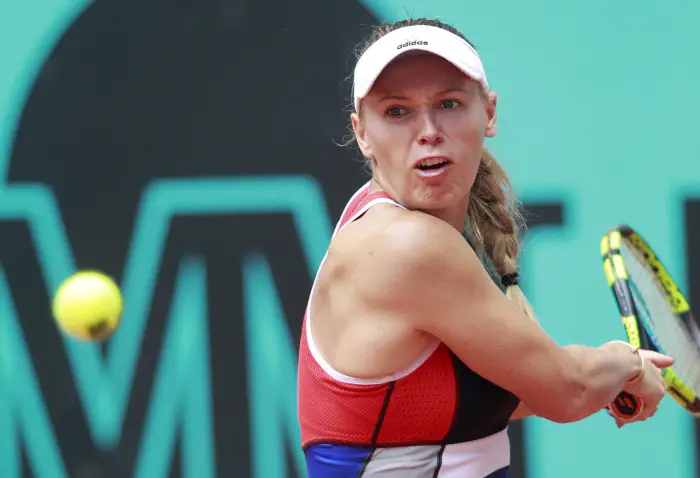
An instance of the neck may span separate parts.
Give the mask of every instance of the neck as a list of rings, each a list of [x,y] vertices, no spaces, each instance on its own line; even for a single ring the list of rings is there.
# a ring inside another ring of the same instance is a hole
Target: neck
[[[463,202],[448,209],[434,210],[417,209],[420,211],[433,216],[446,222],[456,229],[461,232],[463,228],[469,203],[469,196],[467,196]],[[372,192],[380,190],[385,192],[391,196],[395,201],[399,200],[387,188],[383,187],[380,181],[379,182],[374,176],[370,182],[369,192]]]
[[[461,232],[463,228],[468,206],[468,200],[467,203],[458,207],[447,210],[423,211],[446,222],[456,229]]]

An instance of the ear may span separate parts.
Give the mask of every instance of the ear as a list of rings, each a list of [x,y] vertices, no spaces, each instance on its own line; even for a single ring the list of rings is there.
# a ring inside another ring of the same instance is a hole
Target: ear
[[[490,138],[496,136],[498,123],[497,118],[497,95],[494,91],[489,91],[486,96],[486,107],[487,119],[485,133],[485,137]]]
[[[354,133],[357,140],[358,145],[362,153],[366,158],[370,159],[373,157],[371,149],[367,141],[366,132],[364,126],[357,113],[351,113],[351,122]]]

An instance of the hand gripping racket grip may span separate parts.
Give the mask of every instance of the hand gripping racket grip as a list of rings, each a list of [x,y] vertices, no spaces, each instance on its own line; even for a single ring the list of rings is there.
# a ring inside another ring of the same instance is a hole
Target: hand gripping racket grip
[[[642,411],[644,405],[643,400],[627,392],[622,391],[613,402],[606,407],[607,410],[610,415],[621,420],[628,420],[636,418]]]

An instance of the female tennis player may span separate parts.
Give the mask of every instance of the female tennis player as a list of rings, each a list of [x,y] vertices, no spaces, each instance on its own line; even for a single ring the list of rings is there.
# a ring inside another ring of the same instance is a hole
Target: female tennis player
[[[484,147],[484,139],[497,134],[496,94],[490,90],[480,58],[466,38],[453,28],[438,21],[411,20],[378,27],[360,55],[354,73],[354,111],[351,118],[355,139],[372,168],[372,179],[352,197],[342,215],[315,280],[304,321],[299,360],[299,418],[309,477],[456,477],[465,478],[506,477],[510,461],[508,420],[532,414],[560,423],[578,421],[603,409],[623,390],[638,396],[646,404],[636,421],[652,416],[665,392],[661,369],[674,363],[671,357],[637,350],[623,342],[611,342],[598,347],[558,346],[539,326],[517,283],[519,216],[504,169]]]

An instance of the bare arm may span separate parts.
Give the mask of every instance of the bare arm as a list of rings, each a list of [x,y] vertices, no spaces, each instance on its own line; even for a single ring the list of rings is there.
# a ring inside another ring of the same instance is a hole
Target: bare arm
[[[521,401],[511,416],[511,420],[520,420],[531,416],[535,416],[528,406],[523,402]],[[533,319],[537,325],[541,327],[541,326],[537,320]]]
[[[597,412],[610,402],[641,369],[640,359],[622,344],[612,343],[596,348],[580,346],[560,347],[510,301],[496,287],[473,252],[458,232],[442,221],[423,214],[402,212],[402,216],[383,229],[385,237],[373,242],[367,253],[372,257],[371,270],[367,270],[361,293],[372,305],[372,310],[408,321],[418,330],[426,332],[440,339],[468,366],[478,374],[517,395],[535,415],[557,422],[576,421]]]

